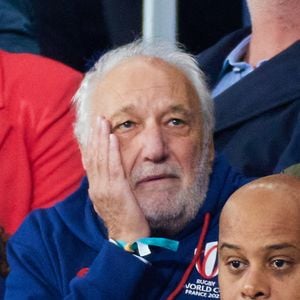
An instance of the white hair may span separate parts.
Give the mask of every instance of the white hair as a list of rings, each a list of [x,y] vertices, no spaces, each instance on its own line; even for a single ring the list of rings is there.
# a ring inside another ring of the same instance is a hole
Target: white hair
[[[191,56],[178,47],[163,41],[146,42],[142,40],[138,40],[110,51],[103,55],[95,64],[91,70],[87,72],[78,90],[73,99],[76,109],[76,113],[77,117],[74,126],[74,131],[78,141],[81,145],[85,147],[90,126],[90,107],[91,95],[97,85],[108,72],[126,60],[133,57],[140,56],[153,57],[158,58],[180,70],[190,81],[198,96],[202,113],[203,124],[204,144],[208,144],[213,134],[214,122],[213,104],[202,72],[198,67],[196,60]]]

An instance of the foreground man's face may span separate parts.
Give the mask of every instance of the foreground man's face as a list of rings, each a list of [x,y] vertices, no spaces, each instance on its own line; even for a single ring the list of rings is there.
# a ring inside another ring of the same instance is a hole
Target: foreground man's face
[[[184,199],[177,199],[179,194],[189,189],[196,182],[196,172],[202,149],[202,124],[199,101],[194,90],[184,75],[175,68],[157,59],[140,57],[128,60],[109,72],[97,87],[93,96],[93,110],[94,118],[98,115],[104,116],[110,122],[112,131],[119,138],[121,156],[124,169],[133,191],[146,216],[159,219],[163,213],[176,218],[185,210]]]
[[[290,300],[300,299],[300,206],[294,201],[287,201],[287,192],[278,190],[274,191],[268,190],[254,189],[241,192],[235,196],[237,201],[230,204],[221,220],[220,228],[219,253],[219,280],[222,300],[255,299]]]

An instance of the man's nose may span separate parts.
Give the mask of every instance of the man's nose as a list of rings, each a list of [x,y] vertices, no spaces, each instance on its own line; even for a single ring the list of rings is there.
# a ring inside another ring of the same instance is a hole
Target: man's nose
[[[166,160],[168,156],[168,141],[163,129],[156,125],[157,126],[152,126],[149,128],[144,129],[142,133],[140,135],[140,141],[142,145],[142,152],[143,160],[148,161],[157,162],[162,162]]]
[[[269,299],[271,295],[271,291],[267,276],[260,270],[248,270],[248,274],[245,274],[245,279],[243,283],[242,290],[242,298],[245,299],[254,299],[256,300]]]

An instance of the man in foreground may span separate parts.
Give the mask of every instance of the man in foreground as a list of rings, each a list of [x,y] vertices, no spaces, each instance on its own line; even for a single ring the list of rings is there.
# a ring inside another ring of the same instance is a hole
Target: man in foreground
[[[81,149],[88,180],[84,181],[80,189],[65,201],[50,209],[36,212],[30,216],[10,242],[8,248],[8,257],[11,269],[7,282],[6,299],[30,298],[49,299],[162,299],[178,297],[184,299],[205,299],[218,296],[216,260],[216,249],[218,233],[218,217],[221,207],[232,192],[245,183],[245,178],[234,172],[221,158],[214,159],[212,135],[213,127],[213,107],[202,76],[193,58],[173,47],[163,44],[148,44],[137,42],[109,52],[98,61],[95,66],[85,77],[75,97],[77,116],[75,130]]]
[[[300,192],[300,179],[283,174],[270,176],[250,182],[232,195],[222,211],[220,222],[219,257],[219,278],[222,300],[253,299],[294,300],[300,299]]]

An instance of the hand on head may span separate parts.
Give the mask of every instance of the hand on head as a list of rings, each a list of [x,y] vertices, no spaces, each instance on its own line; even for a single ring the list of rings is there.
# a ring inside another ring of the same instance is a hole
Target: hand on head
[[[133,242],[139,238],[149,236],[150,232],[148,223],[136,200],[126,177],[122,164],[117,136],[110,132],[110,123],[104,117],[98,117],[93,130],[91,130],[88,140],[88,147],[83,153],[83,162],[87,172],[89,183],[89,194],[94,206],[95,210],[104,221],[107,227],[109,238],[117,240],[122,240],[126,242]]]

